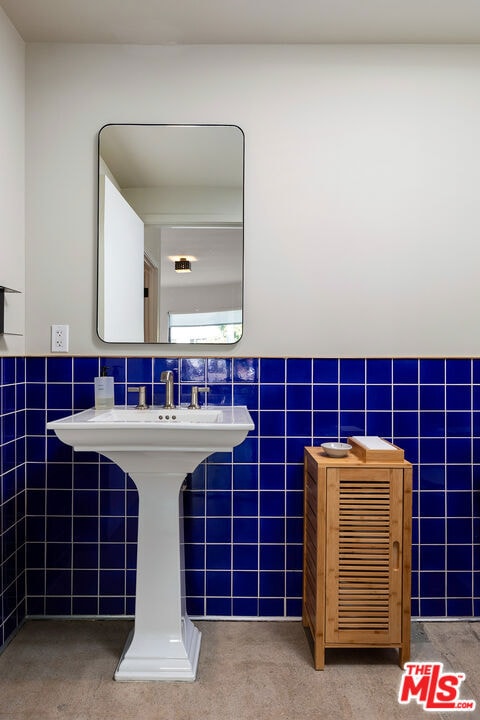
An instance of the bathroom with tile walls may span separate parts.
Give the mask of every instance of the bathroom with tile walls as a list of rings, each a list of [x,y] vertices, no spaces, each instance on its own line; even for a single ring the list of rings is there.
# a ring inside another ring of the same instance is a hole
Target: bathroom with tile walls
[[[0,283],[22,291],[5,306],[6,319],[15,330],[0,337],[0,647],[5,647],[27,618],[130,617],[134,616],[138,498],[133,481],[111,461],[94,453],[75,452],[46,429],[46,423],[94,405],[94,379],[105,365],[115,382],[115,404],[135,404],[128,387],[145,384],[148,404],[162,404],[165,390],[161,371],[173,370],[176,402],[188,403],[192,385],[209,386],[208,405],[247,405],[256,428],[232,452],[212,454],[188,477],[183,499],[187,610],[194,619],[300,619],[302,607],[303,447],[357,435],[378,435],[403,448],[414,472],[412,579],[413,618],[480,618],[480,335],[477,330],[480,219],[477,210],[480,47],[476,46],[135,46],[24,41],[0,7],[0,91],[8,119],[0,128],[1,145],[11,148],[0,183]],[[99,129],[108,122],[238,123],[245,135],[244,256],[244,326],[242,339],[231,347],[104,343],[96,335],[96,140]],[[51,324],[69,325],[69,352],[51,353]],[[198,73],[209,79],[199,91]]]

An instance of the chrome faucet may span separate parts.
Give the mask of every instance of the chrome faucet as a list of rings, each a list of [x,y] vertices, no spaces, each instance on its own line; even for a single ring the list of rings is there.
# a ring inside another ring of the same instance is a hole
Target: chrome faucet
[[[160,381],[166,383],[166,391],[165,402],[163,406],[166,409],[171,409],[175,408],[174,399],[174,378],[172,370],[166,370],[161,373]]]

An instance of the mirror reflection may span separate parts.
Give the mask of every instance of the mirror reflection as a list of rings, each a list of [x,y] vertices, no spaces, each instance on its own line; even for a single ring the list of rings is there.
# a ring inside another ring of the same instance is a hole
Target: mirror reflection
[[[111,124],[103,127],[99,134],[98,219],[98,265],[97,332],[102,341],[119,343],[235,343],[241,338],[243,318],[243,212],[244,135],[238,126],[216,125],[153,125]]]

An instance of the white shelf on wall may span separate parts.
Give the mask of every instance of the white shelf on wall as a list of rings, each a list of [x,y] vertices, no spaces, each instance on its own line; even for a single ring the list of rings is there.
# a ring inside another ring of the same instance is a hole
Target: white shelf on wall
[[[13,293],[17,294],[21,293],[21,291],[4,286],[0,284],[0,336],[9,335],[22,336],[24,333],[20,332],[9,331],[5,329],[5,293]]]

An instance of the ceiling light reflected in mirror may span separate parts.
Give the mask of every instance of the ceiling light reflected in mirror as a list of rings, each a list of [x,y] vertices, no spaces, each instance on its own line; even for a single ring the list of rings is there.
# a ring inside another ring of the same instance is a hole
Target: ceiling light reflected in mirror
[[[179,259],[174,261],[175,271],[178,273],[184,273],[191,272],[191,261],[184,257],[180,257]]]

